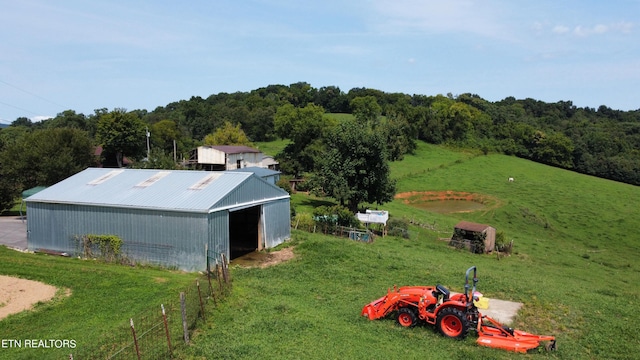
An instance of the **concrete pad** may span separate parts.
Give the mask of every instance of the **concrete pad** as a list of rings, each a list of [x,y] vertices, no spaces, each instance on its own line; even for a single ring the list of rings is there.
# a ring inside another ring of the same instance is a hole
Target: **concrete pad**
[[[488,303],[489,305],[488,309],[480,309],[480,313],[490,317],[505,325],[510,325],[513,321],[519,310],[523,305],[522,303],[488,298],[484,297],[482,298],[488,299]]]
[[[19,216],[0,216],[0,245],[5,245],[8,247],[23,250],[27,250],[27,221]]]
[[[513,321],[519,310],[523,305],[522,303],[516,302],[507,301],[498,299],[494,299],[483,296],[482,298],[488,301],[488,309],[479,309],[479,311],[482,315],[486,315],[503,324],[504,325],[510,325]],[[452,295],[457,293],[455,292],[451,292]]]

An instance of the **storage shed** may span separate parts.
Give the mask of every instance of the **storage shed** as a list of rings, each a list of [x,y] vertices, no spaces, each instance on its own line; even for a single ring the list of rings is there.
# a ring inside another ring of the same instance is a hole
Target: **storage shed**
[[[274,247],[290,237],[290,198],[287,192],[250,172],[223,172],[89,168],[26,199],[28,219],[27,228],[29,250],[49,250],[74,254],[79,254],[78,239],[86,235],[117,235],[123,240],[122,254],[135,261],[154,264],[190,271],[205,270],[208,257],[215,258],[222,254],[231,259],[252,251]]]
[[[471,252],[478,252],[472,244],[474,240],[484,237],[484,247],[483,252],[488,253],[494,250],[495,245],[496,229],[488,225],[464,221],[461,221],[454,226],[454,233],[452,237],[452,243],[461,243],[470,248]]]

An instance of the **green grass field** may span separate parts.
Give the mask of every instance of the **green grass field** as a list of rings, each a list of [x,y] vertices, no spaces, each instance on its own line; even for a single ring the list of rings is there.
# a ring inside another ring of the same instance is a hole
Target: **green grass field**
[[[476,346],[472,335],[462,343],[441,337],[431,327],[399,328],[392,319],[370,321],[359,316],[363,305],[381,296],[393,285],[429,285],[441,283],[457,291],[463,290],[464,272],[471,265],[478,265],[481,290],[486,296],[525,303],[513,325],[529,332],[556,335],[560,351],[530,356],[569,359],[631,358],[640,346],[637,321],[640,269],[634,260],[638,256],[636,229],[640,224],[637,212],[640,190],[636,187],[578,174],[503,155],[482,155],[453,151],[421,143],[416,154],[392,165],[392,176],[398,180],[398,191],[454,190],[480,193],[498,198],[499,206],[490,210],[459,214],[437,214],[410,207],[397,200],[382,207],[393,215],[434,227],[442,233],[423,227],[412,228],[413,239],[406,240],[393,237],[377,238],[373,245],[294,231],[295,260],[267,269],[234,268],[234,292],[228,302],[214,311],[216,320],[200,333],[194,344],[182,355],[186,358],[354,358],[365,359],[388,358],[511,358],[524,356]],[[480,256],[453,249],[436,239],[449,235],[452,227],[459,219],[492,224],[515,243],[513,256],[499,259],[493,255]],[[308,211],[325,200],[296,195],[291,199],[298,211]]]
[[[178,359],[273,359],[347,359],[419,358],[472,359],[552,358],[565,359],[627,359],[635,357],[640,346],[638,315],[640,311],[640,267],[635,260],[639,256],[640,188],[578,174],[503,155],[482,155],[451,150],[420,143],[416,154],[391,165],[392,176],[398,180],[398,191],[456,190],[483,194],[496,198],[498,207],[469,213],[439,214],[408,206],[398,199],[379,208],[389,210],[393,217],[411,219],[416,225],[411,228],[412,238],[380,237],[370,244],[293,230],[291,241],[280,246],[294,246],[295,259],[266,269],[232,266],[233,288],[231,295],[215,308],[210,302],[208,320],[194,337],[192,345],[179,351]],[[73,296],[37,306],[36,310],[0,320],[0,339],[25,338],[73,338],[81,343],[99,340],[100,334],[128,318],[139,301],[153,301],[193,280],[193,275],[146,268],[130,268],[71,259],[18,253],[0,247],[0,274],[19,276],[71,289]],[[394,285],[434,285],[439,282],[455,291],[463,291],[464,272],[470,265],[478,266],[479,290],[486,296],[525,303],[513,326],[526,331],[557,336],[558,352],[522,355],[476,346],[473,335],[461,342],[440,337],[431,327],[401,328],[391,319],[370,321],[360,316],[361,307],[386,293]],[[494,255],[476,255],[449,247],[437,238],[451,235],[452,226],[463,219],[492,225],[514,242],[514,254],[499,259]],[[291,199],[298,212],[308,211],[327,200],[297,194]],[[0,359],[27,358],[34,353],[0,349]],[[62,358],[44,350],[37,357]],[[282,144],[271,147],[275,153]]]

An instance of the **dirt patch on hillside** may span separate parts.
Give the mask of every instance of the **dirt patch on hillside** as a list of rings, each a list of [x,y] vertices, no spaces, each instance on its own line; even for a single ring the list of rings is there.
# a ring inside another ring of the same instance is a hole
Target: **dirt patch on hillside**
[[[12,314],[31,309],[37,302],[45,302],[53,299],[57,291],[56,287],[36,281],[29,280],[13,277],[0,275],[0,320]],[[70,295],[70,291],[66,291],[66,296]]]
[[[481,208],[471,206],[467,211],[464,206],[460,209],[452,209],[452,211],[443,211],[446,212],[459,212],[494,209],[500,205],[500,201],[496,198],[488,195],[468,192],[447,190],[449,191],[427,191],[419,192],[415,191],[396,194],[395,199],[401,199],[405,204],[418,207],[427,203],[440,202],[467,202],[471,204],[482,204]]]
[[[259,265],[259,267],[264,268],[278,264],[289,260],[294,258],[293,248],[289,247],[278,251],[268,253],[265,259]]]
[[[265,268],[271,266],[276,265],[294,258],[293,247],[288,247],[281,250],[269,252],[263,251],[250,253],[234,259],[231,261],[232,265],[238,265],[244,267],[254,267]]]

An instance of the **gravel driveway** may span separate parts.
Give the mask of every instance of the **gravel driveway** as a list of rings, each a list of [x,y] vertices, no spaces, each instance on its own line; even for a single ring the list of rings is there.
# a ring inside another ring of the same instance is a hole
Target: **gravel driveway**
[[[0,216],[0,245],[6,245],[7,247],[25,250],[27,249],[27,227],[26,220],[24,220],[19,216]]]

